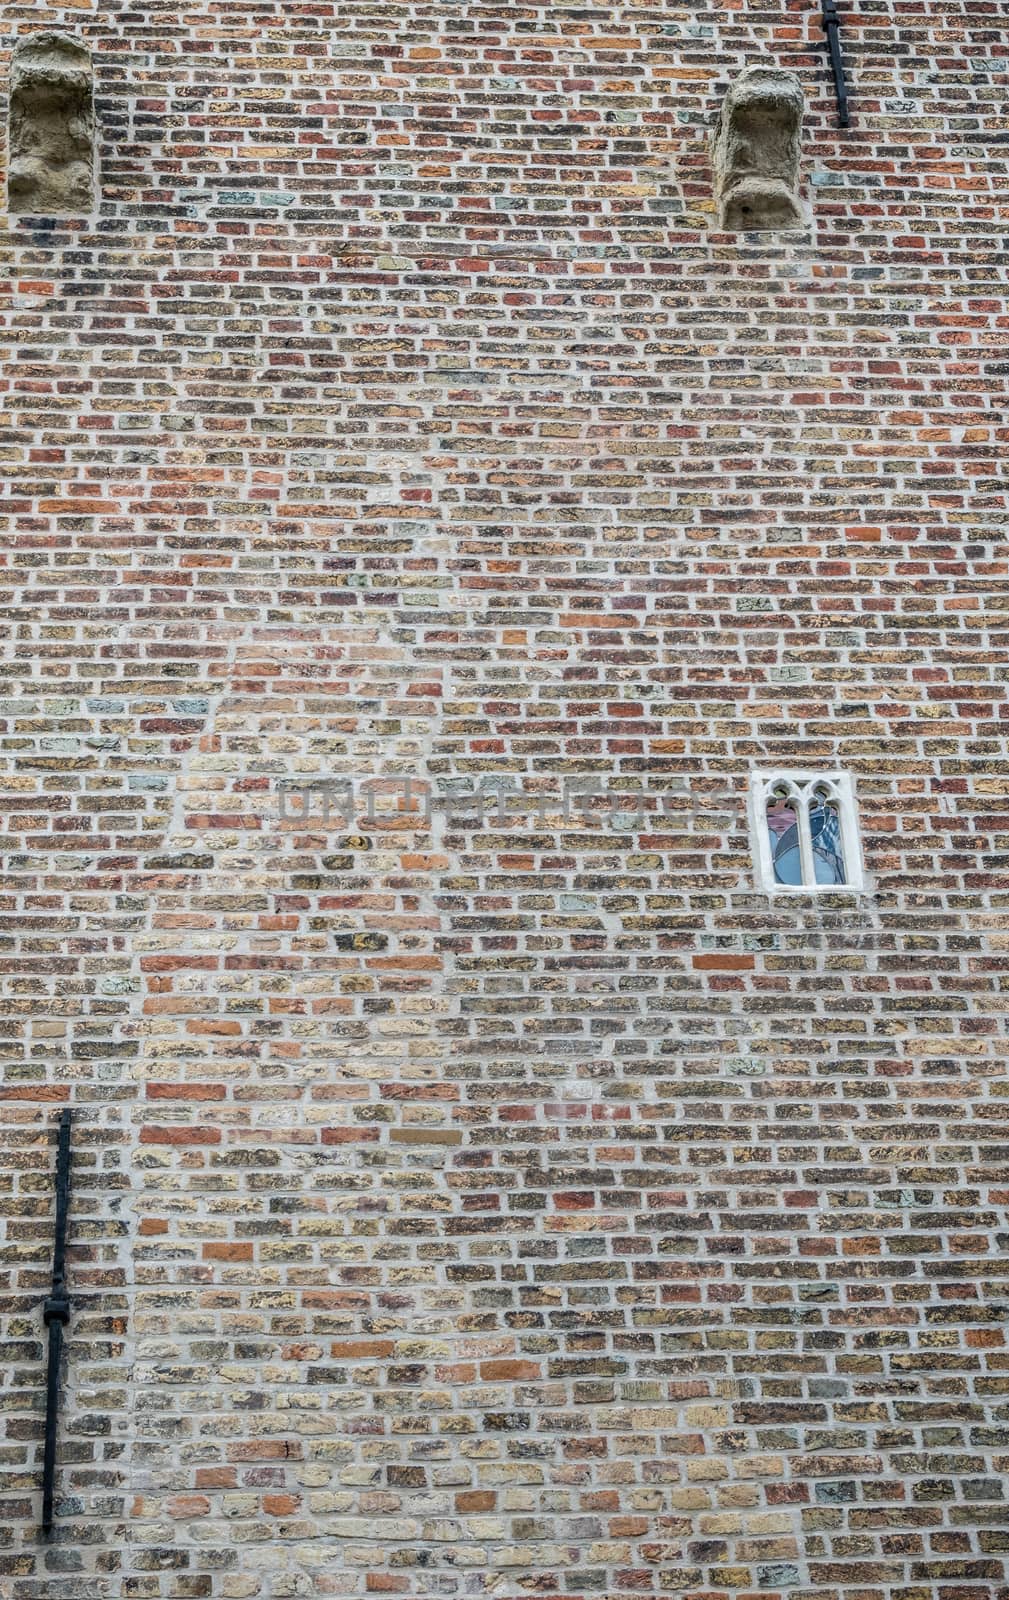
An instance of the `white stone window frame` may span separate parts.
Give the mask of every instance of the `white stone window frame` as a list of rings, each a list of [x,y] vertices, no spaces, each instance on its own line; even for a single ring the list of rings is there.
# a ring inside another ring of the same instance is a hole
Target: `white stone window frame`
[[[766,893],[785,896],[865,893],[867,889],[863,866],[857,806],[851,774],[835,769],[779,769],[751,770],[749,793],[750,826],[758,887]],[[826,798],[836,805],[839,817],[846,883],[842,884],[816,883],[808,818],[809,803],[816,791],[826,791]],[[784,788],[796,811],[804,882],[800,885],[781,884],[775,875],[766,818],[767,806],[775,791]]]

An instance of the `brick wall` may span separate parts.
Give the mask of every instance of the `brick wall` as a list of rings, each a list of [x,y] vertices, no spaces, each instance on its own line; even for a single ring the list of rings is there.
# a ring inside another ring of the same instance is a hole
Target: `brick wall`
[[[975,1600],[1007,1594],[1005,1273],[1006,609],[1006,8],[996,0],[863,0],[843,16],[855,125],[839,132],[814,4],[220,3],[42,6],[11,0],[3,46],[38,25],[66,26],[94,49],[102,202],[92,219],[4,219],[2,308],[4,878],[0,1444],[0,1593],[5,1600],[398,1595],[598,1600],[762,1594],[816,1600]],[[807,233],[741,237],[714,232],[707,134],[734,73],[765,55],[803,78]],[[840,765],[856,778],[871,893],[781,902],[755,894],[743,796],[749,767]],[[76,1106],[71,1272],[75,1304],[64,1390],[57,1536],[36,1539],[55,1116],[67,1098]],[[281,784],[350,776],[378,797],[346,819],[299,814]],[[645,794],[644,818],[562,806],[578,777]],[[475,821],[464,797],[491,775],[523,787],[531,810]],[[411,805],[406,776],[436,797]]]

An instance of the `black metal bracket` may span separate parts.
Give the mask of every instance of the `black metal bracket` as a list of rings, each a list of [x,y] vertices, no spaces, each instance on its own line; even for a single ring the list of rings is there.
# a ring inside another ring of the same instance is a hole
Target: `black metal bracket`
[[[850,117],[844,65],[839,36],[839,23],[836,0],[822,0],[822,21],[827,37],[827,42],[836,91],[840,126],[845,127],[850,126]]]
[[[71,1309],[65,1283],[65,1246],[70,1187],[70,1149],[71,1109],[66,1107],[61,1113],[58,1130],[56,1169],[56,1213],[51,1292],[43,1303],[43,1320],[48,1333],[48,1353],[43,1471],[42,1531],[46,1535],[52,1530],[60,1370],[64,1329],[69,1322]]]

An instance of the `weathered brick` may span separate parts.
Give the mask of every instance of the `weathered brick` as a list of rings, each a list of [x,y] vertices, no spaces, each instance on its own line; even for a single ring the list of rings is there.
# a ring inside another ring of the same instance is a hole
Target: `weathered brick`
[[[266,1600],[273,1595],[750,1596],[995,1600],[1005,1594],[1006,905],[1005,48],[1002,8],[986,0],[841,10],[854,124],[839,130],[817,7],[358,4],[107,8],[17,1],[3,51],[37,28],[83,39],[94,60],[98,205],[83,216],[4,215],[0,318],[4,813],[0,1333],[7,1356],[0,1469],[0,1589],[16,1600]],[[843,766],[856,781],[869,892],[813,899],[758,896],[744,801],[749,768]],[[809,221],[791,234],[718,232],[709,138],[729,84],[760,60],[797,75],[806,98],[800,190]],[[37,1537],[55,1113],[75,1107],[69,1277],[75,1305],[63,1374],[57,1538]],[[298,786],[354,777],[354,815],[305,813]],[[476,816],[473,791],[494,778],[525,792]],[[624,794],[617,808],[570,788],[590,779]]]

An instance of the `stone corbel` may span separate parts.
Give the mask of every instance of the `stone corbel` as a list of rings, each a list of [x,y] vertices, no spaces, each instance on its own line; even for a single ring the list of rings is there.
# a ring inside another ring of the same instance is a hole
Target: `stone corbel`
[[[802,86],[793,73],[772,67],[752,66],[742,73],[726,94],[714,136],[713,155],[718,226],[725,231],[781,230],[798,228],[805,222],[798,191],[801,129],[804,105]]]
[[[94,133],[93,79],[90,53],[85,46],[67,35],[49,31],[31,33],[18,43],[12,56],[9,116],[8,210],[13,214],[87,214],[93,205]]]

